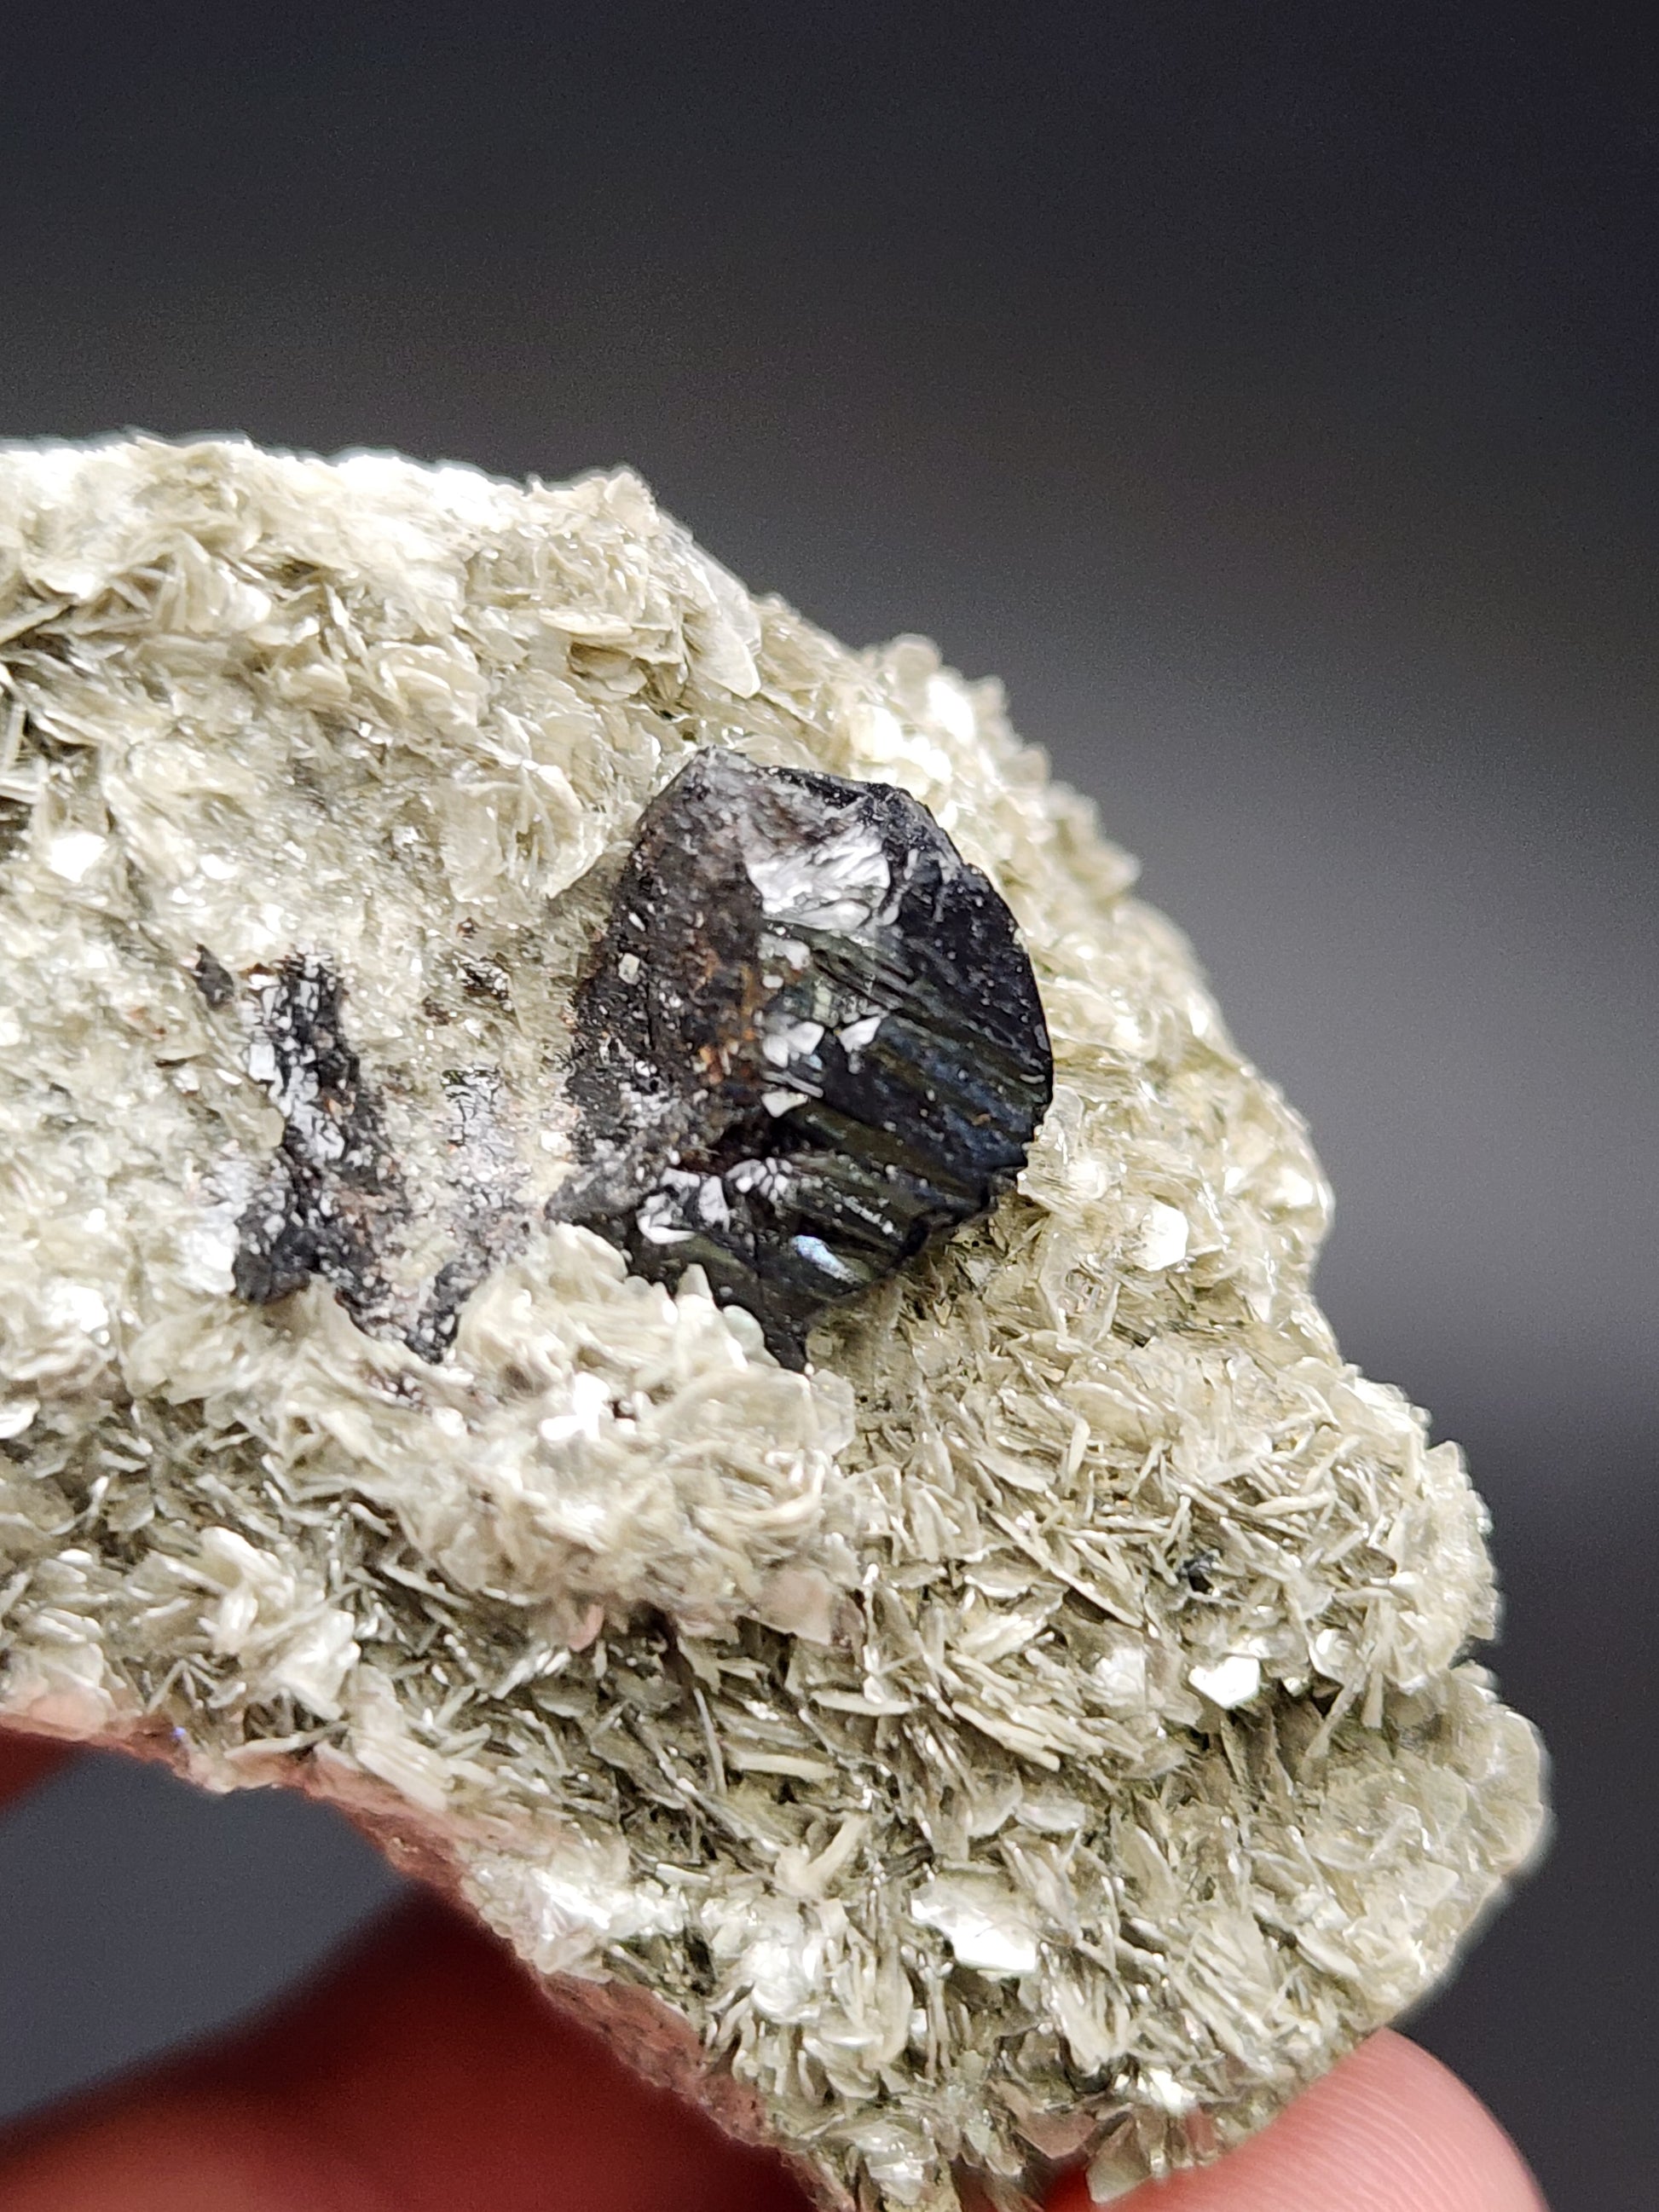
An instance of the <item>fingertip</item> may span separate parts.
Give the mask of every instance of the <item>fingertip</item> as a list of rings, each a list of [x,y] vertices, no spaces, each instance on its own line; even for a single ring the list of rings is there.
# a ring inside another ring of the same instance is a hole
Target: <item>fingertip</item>
[[[477,2204],[495,2212],[538,2212],[555,2203],[589,2212],[805,2212],[803,2199],[780,2160],[736,2144],[690,2106],[634,2078],[595,2035],[561,2017],[495,1945],[449,1911],[420,1900],[401,1910],[339,1966],[262,2026],[0,2142],[0,2212],[452,2212]]]
[[[0,1805],[39,1784],[73,1755],[73,1750],[52,1740],[19,1735],[0,1733]]]
[[[196,2094],[183,2087],[149,2097],[117,2097],[68,2126],[41,2128],[0,2149],[0,2212],[392,2212],[391,2203],[360,2174],[319,2153],[298,2128],[255,2099]]]
[[[1184,2172],[1119,2199],[1114,2212],[1547,2212],[1537,2185],[1510,2138],[1470,2091],[1436,2059],[1405,2038],[1386,2032],[1373,2038],[1297,2100],[1274,2122],[1212,2167]],[[1083,2173],[1066,2176],[1049,2200],[1049,2212],[1089,2212],[1091,2201]]]

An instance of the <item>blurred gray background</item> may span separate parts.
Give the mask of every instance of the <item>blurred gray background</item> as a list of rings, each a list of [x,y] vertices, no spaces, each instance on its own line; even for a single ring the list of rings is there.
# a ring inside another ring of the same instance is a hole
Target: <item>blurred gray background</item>
[[[1636,2212],[1659,2199],[1659,1912],[1652,1870],[1658,1512],[1651,1448],[1656,1207],[1656,580],[1659,576],[1659,149],[1644,56],[1582,10],[1431,5],[884,6],[755,6],[57,9],[9,17],[0,112],[0,435],[228,430],[324,452],[365,443],[549,476],[628,459],[724,561],[854,641],[921,629],[967,672],[1005,677],[1018,726],[1085,789],[1204,956],[1237,1036],[1310,1117],[1340,1198],[1322,1289],[1352,1356],[1432,1407],[1492,1501],[1510,1607],[1501,1674],[1553,1741],[1560,1830],[1553,1856],[1415,2029],[1495,2106],[1565,2212]],[[392,1893],[371,1856],[324,1814],[266,1795],[214,1803],[116,1761],[85,1760],[0,1823],[0,2115],[20,2113],[258,2006]]]

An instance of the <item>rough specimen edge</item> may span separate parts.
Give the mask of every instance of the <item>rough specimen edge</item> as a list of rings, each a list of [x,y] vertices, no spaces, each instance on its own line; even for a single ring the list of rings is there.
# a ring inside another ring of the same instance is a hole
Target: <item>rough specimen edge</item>
[[[526,490],[375,457],[331,466],[227,445],[0,454],[0,1607],[12,1720],[105,1741],[170,1728],[174,1761],[214,1788],[289,1778],[325,1795],[394,1791],[471,1899],[556,1987],[655,1988],[833,2200],[943,2204],[957,2164],[1006,2193],[1085,2154],[1102,2193],[1231,2141],[1431,1982],[1539,1833],[1536,1746],[1461,1655],[1493,1625],[1480,1516],[1457,1458],[1398,1397],[1344,1368],[1307,1288],[1328,1201],[1298,1122],[1235,1053],[1176,933],[1126,893],[1132,872],[1007,731],[994,686],[964,686],[917,640],[859,657],[725,577],[625,475]],[[690,1282],[672,1299],[572,1229],[507,1252],[466,1304],[447,1363],[358,1329],[325,1283],[259,1311],[234,1297],[234,1232],[286,1127],[252,1061],[258,991],[220,988],[310,951],[335,960],[408,1209],[380,1226],[389,1298],[439,1279],[463,1217],[557,1183],[571,1159],[557,1042],[580,963],[640,810],[698,744],[903,786],[1010,899],[1036,963],[1057,1059],[1057,1097],[1020,1189],[989,1220],[816,1337],[814,1372],[789,1376]]]
[[[732,2138],[769,2151],[780,2148],[757,2094],[710,2060],[688,2022],[642,1988],[613,1982],[530,1972],[529,1978],[554,2008],[586,2028],[600,2031],[641,2078],[700,2106]],[[490,1926],[468,1887],[465,1865],[436,1819],[420,1811],[392,1787],[360,1772],[328,1771],[312,1766],[294,1769],[289,1784],[341,1815],[402,1876]],[[7,1727],[46,1741],[75,1742],[79,1748],[112,1751],[161,1767],[185,1780],[202,1781],[170,1735],[137,1729],[105,1736],[82,1736],[18,1722],[8,1717]],[[817,2169],[799,2162],[795,2168],[808,2193],[828,2208],[846,2208],[854,2201],[844,2191],[827,2186]]]

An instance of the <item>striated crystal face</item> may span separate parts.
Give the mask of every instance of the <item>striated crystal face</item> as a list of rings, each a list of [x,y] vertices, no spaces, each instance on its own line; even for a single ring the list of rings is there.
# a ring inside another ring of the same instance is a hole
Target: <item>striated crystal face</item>
[[[702,750],[647,811],[617,890],[595,964],[579,991],[571,1081],[586,1166],[555,1209],[619,1246],[636,1273],[671,1283],[699,1264],[720,1301],[753,1312],[776,1356],[799,1367],[804,1334],[820,1312],[869,1288],[936,1239],[983,1212],[1013,1181],[1053,1093],[1053,1057],[1034,976],[1006,905],[981,872],[967,865],[925,808],[896,787],[750,763],[737,754]]]

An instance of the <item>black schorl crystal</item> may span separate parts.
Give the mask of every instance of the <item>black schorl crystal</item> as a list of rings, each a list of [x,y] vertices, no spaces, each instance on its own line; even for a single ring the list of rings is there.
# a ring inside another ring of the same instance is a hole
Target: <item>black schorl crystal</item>
[[[965,863],[926,809],[897,788],[798,770],[758,768],[731,752],[702,750],[645,811],[591,970],[579,990],[570,1090],[579,1112],[580,1168],[553,1210],[617,1244],[637,1273],[672,1283],[693,1263],[702,1267],[717,1299],[753,1313],[779,1358],[800,1365],[805,1334],[825,1310],[860,1293],[990,1206],[1013,1181],[1052,1096],[1053,1060],[1033,973],[1006,906],[983,873]]]

